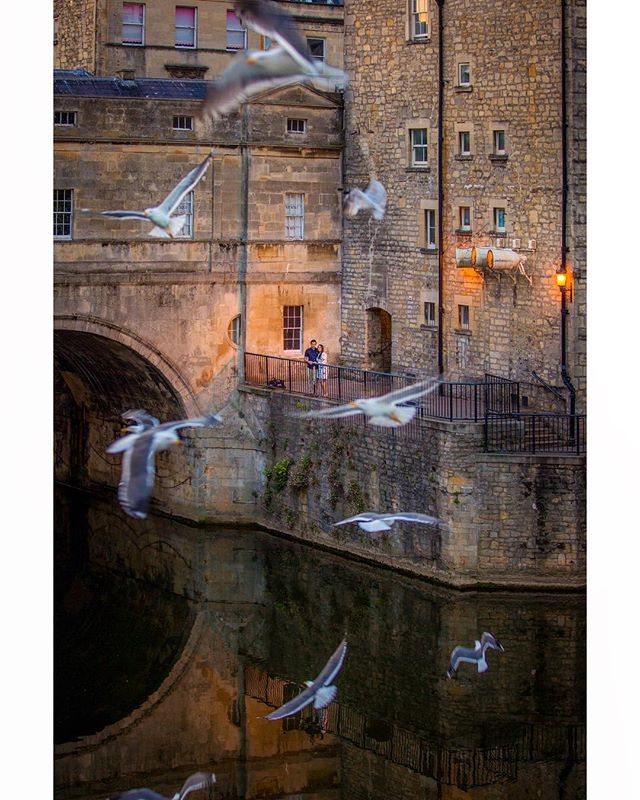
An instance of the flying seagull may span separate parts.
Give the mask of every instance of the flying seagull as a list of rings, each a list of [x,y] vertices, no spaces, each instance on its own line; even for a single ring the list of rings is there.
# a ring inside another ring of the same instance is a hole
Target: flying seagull
[[[212,157],[210,153],[201,164],[191,170],[175,187],[159,206],[147,208],[143,211],[113,210],[114,211],[93,212],[89,209],[83,209],[84,212],[93,213],[99,213],[100,215],[120,219],[137,219],[151,222],[155,225],[150,232],[151,237],[175,237],[181,229],[186,219],[184,215],[173,217],[171,216],[184,197],[193,190],[208,169]]]
[[[311,54],[306,40],[300,33],[296,25],[290,15],[267,0],[235,0],[234,7],[237,16],[241,24],[275,41],[307,72],[315,69],[316,63]]]
[[[395,521],[406,521],[431,525],[437,525],[442,522],[440,519],[420,513],[414,512],[402,512],[383,514],[368,512],[364,512],[348,518],[334,524],[334,528],[336,526],[357,522],[360,528],[368,532],[374,532],[386,530],[390,530]]]
[[[130,424],[123,429],[123,432],[126,431],[130,433],[140,433],[151,427],[156,427],[160,424],[159,419],[151,415],[150,413],[143,409],[135,409],[122,412],[121,417],[125,420],[133,420],[135,424]]]
[[[147,428],[139,433],[130,433],[117,440],[107,447],[106,452],[110,454],[123,452],[121,480],[118,489],[118,497],[123,510],[132,517],[145,518],[149,499],[154,484],[155,465],[154,460],[156,451],[165,449],[180,442],[177,432],[180,428],[212,426],[222,421],[218,415],[213,414],[197,418],[168,422]]]
[[[331,683],[341,670],[346,654],[347,642],[344,638],[314,681],[305,681],[306,688],[297,696],[266,716],[265,719],[276,720],[293,715],[311,703],[316,710],[324,708],[334,700],[337,694],[337,688]]]
[[[359,399],[354,400],[347,404],[331,408],[311,411],[300,414],[301,417],[338,418],[363,413],[367,416],[370,424],[385,427],[396,427],[406,424],[415,416],[417,410],[416,406],[404,406],[400,405],[434,391],[440,383],[440,379],[430,378],[420,382],[391,392],[379,397]]]
[[[476,640],[473,648],[467,648],[460,646],[455,647],[451,654],[449,668],[447,672],[447,677],[452,678],[461,662],[477,664],[477,671],[481,673],[488,670],[488,665],[486,659],[486,651],[490,648],[498,650],[500,652],[504,652],[504,648],[495,638],[490,632],[484,632],[481,637],[480,641]]]
[[[345,194],[343,200],[343,211],[344,215],[350,218],[354,217],[358,214],[360,210],[370,210],[374,219],[380,220],[384,217],[387,199],[387,193],[383,185],[377,179],[372,178],[367,188],[363,191],[357,188],[352,189]]]
[[[123,793],[112,796],[111,800],[184,800],[190,793],[198,790],[212,787],[216,782],[215,774],[211,773],[198,772],[190,776],[185,782],[180,790],[174,794],[172,798],[167,797],[147,788],[129,790]]]
[[[216,119],[235,110],[254,96],[269,89],[278,88],[297,83],[309,84],[322,91],[330,92],[346,85],[347,77],[343,71],[320,62],[303,66],[281,47],[277,47],[265,51],[248,50],[237,53],[221,74],[209,84],[206,98],[199,111],[201,117],[209,116]]]

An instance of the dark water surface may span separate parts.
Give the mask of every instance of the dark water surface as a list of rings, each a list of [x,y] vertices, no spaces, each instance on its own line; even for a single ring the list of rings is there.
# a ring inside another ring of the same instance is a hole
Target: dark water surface
[[[55,798],[102,798],[133,787],[146,786],[172,797],[188,774],[200,770],[215,771],[219,783],[209,797],[336,800],[559,798],[585,798],[585,604],[583,595],[453,592],[255,531],[195,527],[159,516],[140,521],[126,519],[112,496],[99,497],[58,487],[56,495],[55,730]],[[349,647],[343,670],[337,680],[338,698],[328,709],[324,736],[315,731],[309,710],[301,717],[271,723],[261,717],[297,692],[302,681],[314,678],[347,631]],[[504,644],[505,653],[488,652],[489,671],[483,675],[464,664],[453,681],[446,676],[450,652],[456,644],[470,645],[487,629]]]

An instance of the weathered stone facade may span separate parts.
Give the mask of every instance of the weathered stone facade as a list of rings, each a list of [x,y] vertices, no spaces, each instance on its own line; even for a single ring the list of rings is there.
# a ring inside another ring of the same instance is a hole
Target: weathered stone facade
[[[93,73],[96,69],[96,11],[100,4],[100,0],[54,0],[53,6],[54,22],[54,69],[84,69]]]

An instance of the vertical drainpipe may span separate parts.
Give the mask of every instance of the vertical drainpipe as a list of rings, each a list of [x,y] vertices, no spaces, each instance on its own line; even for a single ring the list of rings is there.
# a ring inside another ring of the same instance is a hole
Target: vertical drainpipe
[[[443,22],[444,0],[437,0],[439,12],[438,17],[438,315],[438,374],[444,374],[444,337],[443,274],[444,270],[443,213],[444,201],[443,194],[444,190],[443,171],[444,126],[443,122],[444,108],[444,49]]]
[[[243,384],[245,377],[245,362],[247,315],[247,296],[246,283],[247,261],[248,214],[250,156],[248,145],[248,106],[246,102],[242,108],[242,121],[240,151],[240,221],[238,267],[238,281],[240,324],[240,336],[238,348],[238,383]]]

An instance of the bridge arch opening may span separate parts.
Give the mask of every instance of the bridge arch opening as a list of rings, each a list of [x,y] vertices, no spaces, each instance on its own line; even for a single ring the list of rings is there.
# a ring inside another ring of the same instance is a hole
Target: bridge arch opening
[[[392,317],[386,310],[377,307],[366,309],[366,351],[367,355],[366,368],[374,371],[391,372],[392,356]]]

